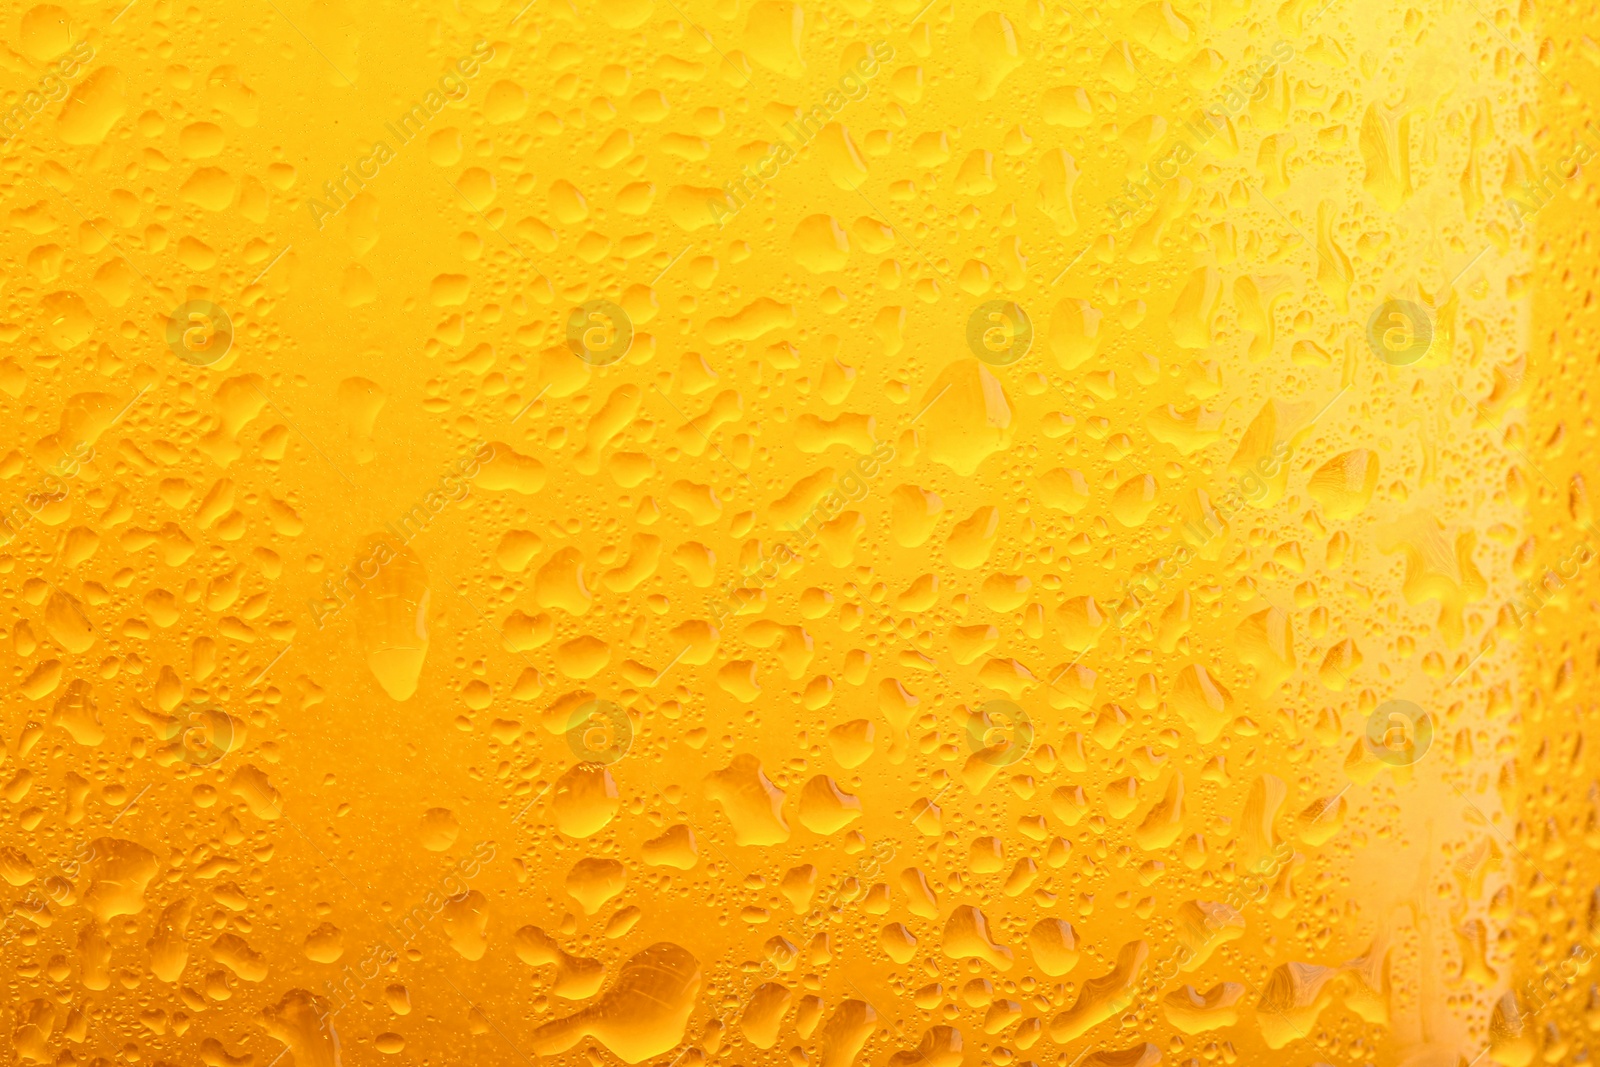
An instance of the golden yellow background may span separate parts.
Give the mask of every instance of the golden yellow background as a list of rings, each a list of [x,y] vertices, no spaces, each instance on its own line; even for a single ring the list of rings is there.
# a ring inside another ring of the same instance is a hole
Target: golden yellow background
[[[1600,84],[1592,11],[1473,0],[964,5],[957,0],[546,0],[417,5],[118,2],[4,9],[0,370],[4,727],[0,1042],[30,1064],[540,1063],[994,1065],[1580,1063],[1588,1054],[1600,802],[1591,749],[1594,220],[1592,99]],[[1429,716],[1400,759],[1375,754],[1397,700]],[[1427,328],[1419,359],[1382,358],[1393,323]]]

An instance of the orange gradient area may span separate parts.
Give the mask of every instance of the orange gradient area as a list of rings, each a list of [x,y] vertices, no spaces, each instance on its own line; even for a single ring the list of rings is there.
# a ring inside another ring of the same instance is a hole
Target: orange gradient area
[[[1593,169],[1600,30],[1590,10],[1356,0],[964,6],[951,0],[487,0],[395,8],[340,0],[112,4],[9,6],[0,17],[0,426],[0,661],[12,677],[0,716],[0,963],[12,1060],[50,1066],[340,1067],[367,1063],[694,1067],[1445,1067],[1585,1063],[1600,1015],[1594,987],[1600,798],[1587,720],[1594,665]]]

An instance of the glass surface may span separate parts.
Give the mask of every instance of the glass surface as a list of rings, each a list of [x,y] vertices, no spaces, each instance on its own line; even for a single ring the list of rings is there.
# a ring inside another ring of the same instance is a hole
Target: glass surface
[[[9,4],[0,15],[0,664],[11,679],[0,706],[0,963],[12,1060],[51,1067],[338,1067],[381,1063],[689,1067],[1516,1067],[1587,1062],[1599,1027],[1600,805],[1594,720],[1596,253],[1600,19],[1591,6],[1349,0],[969,4],[956,0],[236,0]]]

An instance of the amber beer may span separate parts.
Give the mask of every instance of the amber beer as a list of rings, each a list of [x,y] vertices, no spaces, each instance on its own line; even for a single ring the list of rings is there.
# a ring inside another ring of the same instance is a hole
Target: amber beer
[[[27,2],[4,21],[5,247],[0,325],[0,654],[9,673],[1,779],[10,1045],[23,1065],[649,1064],[653,1067],[1546,1066],[1593,1059],[1598,808],[1588,697],[1593,672],[1592,153],[1600,29],[1579,9],[1330,0],[965,5],[944,0],[515,0],[368,12],[350,4],[68,6]]]

